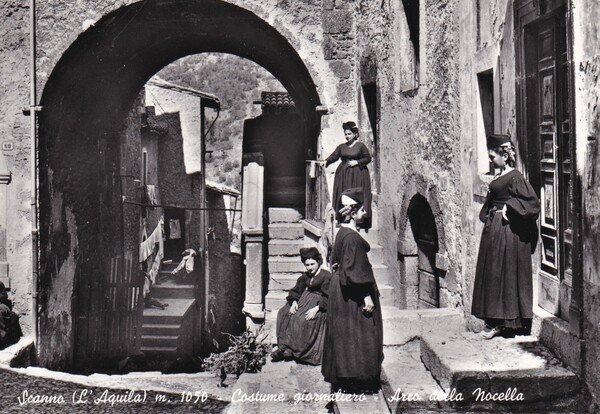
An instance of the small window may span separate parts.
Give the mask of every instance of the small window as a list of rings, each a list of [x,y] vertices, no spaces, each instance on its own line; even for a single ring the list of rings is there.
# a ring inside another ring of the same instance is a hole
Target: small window
[[[408,25],[410,36],[410,40],[413,46],[415,54],[415,59],[418,67],[420,60],[420,0],[402,0],[403,5]]]
[[[494,132],[494,77],[493,72],[491,69],[477,74],[477,81],[479,92],[479,96],[477,120],[477,143],[478,169],[479,173],[487,173],[494,174],[494,169],[493,165],[489,160],[487,149],[487,135]]]

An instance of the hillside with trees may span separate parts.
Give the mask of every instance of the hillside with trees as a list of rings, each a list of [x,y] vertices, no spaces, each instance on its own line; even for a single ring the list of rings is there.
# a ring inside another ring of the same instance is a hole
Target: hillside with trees
[[[258,116],[261,112],[260,105],[252,102],[260,100],[261,91],[285,91],[282,85],[267,71],[253,62],[233,55],[221,54],[200,54],[182,58],[163,68],[157,75],[167,81],[216,95],[222,104],[219,116],[207,138],[207,150],[212,152],[211,157],[207,157],[207,178],[216,182],[241,189],[241,166],[243,123],[245,119]],[[207,126],[214,120],[213,111],[207,109]]]

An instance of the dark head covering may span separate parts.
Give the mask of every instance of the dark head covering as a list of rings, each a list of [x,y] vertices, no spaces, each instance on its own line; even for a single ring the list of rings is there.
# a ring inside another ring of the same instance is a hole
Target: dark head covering
[[[362,204],[364,203],[363,191],[362,187],[356,187],[354,188],[350,188],[345,190],[341,195],[342,199],[341,201],[343,205]],[[348,200],[348,198],[351,199],[352,200]]]
[[[307,260],[309,259],[313,259],[319,263],[320,264],[322,264],[323,260],[321,255],[317,248],[313,247],[308,247],[310,248],[301,248],[300,250],[300,254],[301,260],[303,263]]]
[[[342,125],[343,130],[350,130],[355,133],[358,133],[358,128],[355,122],[351,121],[347,121],[349,122],[344,122]]]
[[[507,135],[499,134],[489,134],[487,137],[487,145],[488,149],[498,148],[499,147],[505,144],[511,143],[511,137]]]

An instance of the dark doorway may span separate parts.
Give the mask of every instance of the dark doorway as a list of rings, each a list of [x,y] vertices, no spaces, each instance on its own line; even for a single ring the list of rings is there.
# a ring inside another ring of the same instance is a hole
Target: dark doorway
[[[408,210],[408,216],[417,248],[418,308],[436,308],[440,307],[440,299],[439,295],[440,289],[440,272],[435,266],[436,254],[439,250],[437,229],[434,216],[430,206],[426,199],[422,196],[417,194],[411,200]]]
[[[255,118],[244,121],[243,144],[243,154],[260,153],[264,156],[265,178],[265,204],[267,208],[275,207],[294,208],[304,215],[306,197],[305,196],[305,160],[310,159],[310,155],[316,149],[308,145],[305,129],[294,102],[289,94],[284,92],[262,92],[261,97],[262,114]]]
[[[181,259],[183,251],[188,247],[194,248],[196,246],[188,246],[186,239],[186,227],[185,210],[177,208],[165,208],[164,211],[165,235],[164,250],[165,259],[169,260],[178,261]]]
[[[377,192],[380,188],[379,157],[379,140],[378,136],[380,107],[379,102],[378,90],[376,80],[362,85],[363,96],[367,111],[367,113],[373,138],[373,167],[372,169],[374,177],[374,185]]]

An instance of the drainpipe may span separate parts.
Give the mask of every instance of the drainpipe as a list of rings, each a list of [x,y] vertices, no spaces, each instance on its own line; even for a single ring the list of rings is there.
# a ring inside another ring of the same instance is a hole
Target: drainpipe
[[[30,14],[30,115],[30,132],[31,136],[30,141],[31,153],[30,157],[31,167],[31,192],[32,236],[32,309],[34,345],[37,346],[38,336],[38,297],[39,257],[38,238],[39,234],[38,223],[37,171],[37,113],[41,108],[36,105],[37,98],[36,93],[36,29],[35,0],[29,0]]]

